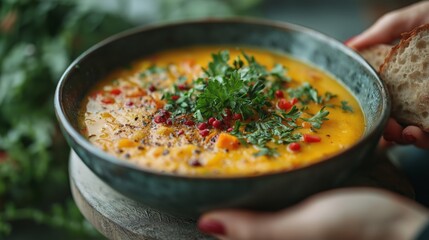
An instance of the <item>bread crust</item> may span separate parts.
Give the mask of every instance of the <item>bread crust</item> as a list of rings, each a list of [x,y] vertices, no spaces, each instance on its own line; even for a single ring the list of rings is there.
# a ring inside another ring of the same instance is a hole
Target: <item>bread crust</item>
[[[386,57],[389,53],[394,45],[386,44],[378,44],[367,48],[366,48],[360,51],[359,52],[370,65],[378,72],[379,72],[381,66],[384,62]]]
[[[403,48],[409,45],[409,44],[415,35],[416,37],[420,32],[424,31],[429,30],[429,24],[426,24],[419,26],[408,32],[402,33],[400,42],[394,46],[392,48],[386,57],[384,63],[380,66],[379,71],[381,73],[384,71],[388,63],[392,61],[392,58],[396,55],[400,48]]]
[[[418,27],[409,32],[404,33],[399,43],[391,49],[380,68],[379,72],[382,79],[385,81],[392,98],[392,114],[394,118],[402,124],[411,125],[416,125],[425,131],[429,133],[429,68],[424,65],[429,63],[429,54],[422,56],[424,52],[429,53],[429,41],[423,39],[423,37],[429,36],[429,23]],[[411,45],[412,49],[408,48],[411,44],[415,44],[419,41],[425,42],[424,50],[420,49],[417,45]],[[414,62],[410,56],[410,54],[415,56]]]

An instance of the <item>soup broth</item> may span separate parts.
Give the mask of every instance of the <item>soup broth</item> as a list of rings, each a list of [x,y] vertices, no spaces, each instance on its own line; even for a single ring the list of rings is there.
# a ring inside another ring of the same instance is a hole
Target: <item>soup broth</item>
[[[315,163],[348,148],[361,138],[364,131],[364,116],[358,103],[349,91],[329,75],[314,67],[287,56],[260,49],[248,48],[234,48],[222,46],[200,46],[160,52],[135,62],[121,69],[114,71],[91,90],[83,103],[80,118],[81,131],[92,144],[125,161],[131,162],[145,169],[182,175],[219,177],[240,176],[250,176],[295,169]]]

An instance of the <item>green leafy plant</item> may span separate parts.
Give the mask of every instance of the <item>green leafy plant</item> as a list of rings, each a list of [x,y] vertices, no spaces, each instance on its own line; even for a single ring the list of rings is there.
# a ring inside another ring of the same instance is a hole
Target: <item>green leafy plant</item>
[[[53,111],[53,94],[57,81],[69,62],[90,45],[114,33],[132,26],[133,25],[117,15],[83,10],[71,1],[9,1],[0,2],[0,144],[0,236],[11,232],[14,223],[24,220],[67,230],[70,236],[89,237],[98,236],[94,229],[88,227],[70,198],[67,173],[67,157],[68,149],[58,130]]]

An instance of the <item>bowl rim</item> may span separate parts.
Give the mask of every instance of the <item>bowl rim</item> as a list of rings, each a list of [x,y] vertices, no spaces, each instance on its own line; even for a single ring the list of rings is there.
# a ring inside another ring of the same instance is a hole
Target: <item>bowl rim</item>
[[[355,51],[332,37],[307,27],[292,23],[248,17],[232,17],[228,18],[206,18],[194,20],[186,20],[170,22],[163,22],[145,25],[129,29],[111,36],[97,43],[79,55],[67,68],[62,75],[56,87],[54,98],[54,106],[57,119],[64,130],[78,145],[98,158],[118,166],[131,170],[160,177],[168,177],[178,179],[192,180],[211,181],[242,180],[281,175],[289,173],[294,173],[327,164],[334,160],[340,161],[342,156],[354,150],[355,151],[369,139],[373,138],[379,130],[378,128],[386,126],[390,113],[390,108],[391,102],[389,94],[386,84],[381,80],[374,68]],[[366,133],[356,142],[351,146],[332,155],[322,158],[317,162],[294,169],[290,169],[277,171],[273,171],[256,175],[218,176],[209,176],[189,175],[167,172],[163,172],[153,169],[141,167],[136,164],[125,161],[110,154],[97,147],[90,142],[72,126],[65,114],[64,105],[61,101],[65,84],[74,69],[79,67],[80,62],[88,57],[94,52],[103,47],[111,43],[126,37],[143,32],[159,29],[187,25],[210,24],[212,23],[219,23],[223,24],[232,23],[238,23],[256,25],[299,32],[303,32],[324,42],[334,45],[340,50],[362,66],[371,74],[375,77],[377,86],[381,93],[381,115],[377,122],[375,122],[372,131]]]

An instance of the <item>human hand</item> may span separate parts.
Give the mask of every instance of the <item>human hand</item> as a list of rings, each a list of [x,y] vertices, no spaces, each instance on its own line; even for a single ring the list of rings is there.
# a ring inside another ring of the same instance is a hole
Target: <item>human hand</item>
[[[360,50],[373,45],[383,43],[390,43],[400,37],[402,33],[412,30],[416,27],[429,22],[429,1],[421,1],[410,6],[387,13],[377,20],[372,26],[362,33],[352,38],[346,42],[348,46],[357,50]]]
[[[319,194],[298,205],[279,212],[270,213],[233,210],[225,210],[208,213],[201,217],[198,224],[199,228],[204,232],[215,235],[221,239],[234,239],[243,240],[262,239],[266,240],[285,239],[291,240],[310,239],[345,239],[350,240],[357,239],[361,240],[378,239],[413,239],[420,231],[428,220],[428,214],[424,208],[409,200],[397,195],[382,190],[353,188],[349,189],[335,190]]]
[[[409,31],[422,24],[429,23],[429,1],[423,1],[409,6],[386,14],[373,24],[370,28],[359,35],[346,42],[348,46],[357,50],[360,50],[373,45],[383,43],[389,43],[398,38],[399,38],[402,33]],[[395,119],[390,119],[385,130],[384,138],[381,145],[382,147],[390,145],[384,141],[402,144],[413,144],[421,148],[429,149],[429,133],[424,132],[419,128],[415,126],[401,126]]]
[[[422,131],[419,127],[415,126],[403,126],[398,123],[394,118],[390,118],[385,129],[383,137],[387,143],[383,143],[384,147],[390,145],[389,142],[393,142],[401,144],[413,144],[418,147],[426,149],[429,149],[429,133]]]

